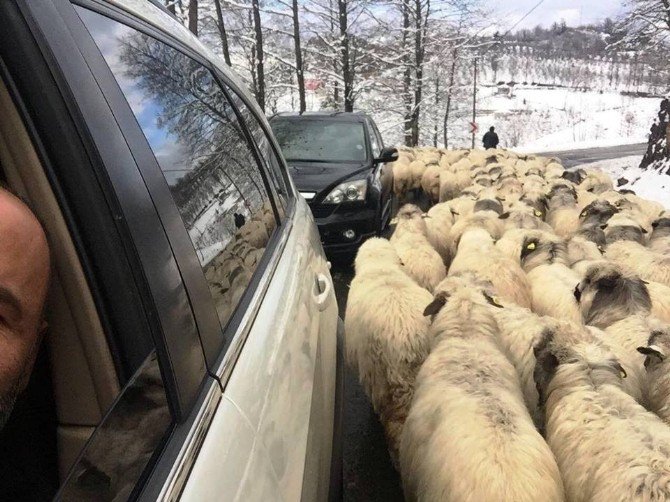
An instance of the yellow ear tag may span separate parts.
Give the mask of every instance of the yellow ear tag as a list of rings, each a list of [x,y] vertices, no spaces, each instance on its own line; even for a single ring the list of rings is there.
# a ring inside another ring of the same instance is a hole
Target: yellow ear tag
[[[536,217],[542,217],[543,215],[543,213],[541,211],[537,210],[535,210],[534,213]]]
[[[536,249],[536,244],[534,243],[529,243],[526,249],[531,251]]]

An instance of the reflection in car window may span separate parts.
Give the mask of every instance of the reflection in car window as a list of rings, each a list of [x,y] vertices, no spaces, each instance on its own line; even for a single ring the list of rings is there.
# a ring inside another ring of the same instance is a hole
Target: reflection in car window
[[[155,451],[170,428],[171,417],[156,355],[154,351],[143,364],[125,388],[119,398],[87,444],[81,456],[72,469],[60,492],[58,499],[82,501],[119,501],[129,499],[142,473]]]
[[[260,152],[262,158],[267,170],[270,174],[282,205],[278,209],[282,218],[287,203],[288,193],[282,171],[281,164],[274,151],[258,119],[238,95],[233,90],[226,86],[226,88],[234,104],[240,113],[244,122],[254,138]]]
[[[363,123],[334,121],[301,119],[287,119],[277,118],[272,121],[273,130],[278,142],[287,161],[340,162],[361,162],[366,160],[367,155]]]
[[[147,35],[98,14],[79,8],[79,13],[116,78],[150,145],[169,185],[173,197],[195,248],[215,302],[221,325],[225,326],[247,287],[276,225],[276,218],[256,158],[232,106],[209,70],[177,50]]]

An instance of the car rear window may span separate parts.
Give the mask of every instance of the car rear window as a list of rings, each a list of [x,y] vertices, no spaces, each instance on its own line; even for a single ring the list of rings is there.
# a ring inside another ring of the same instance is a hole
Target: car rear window
[[[367,157],[367,151],[363,124],[358,122],[351,122],[299,119],[274,119],[271,124],[276,137],[282,149],[283,154],[287,161],[338,162],[358,162],[365,161]]]

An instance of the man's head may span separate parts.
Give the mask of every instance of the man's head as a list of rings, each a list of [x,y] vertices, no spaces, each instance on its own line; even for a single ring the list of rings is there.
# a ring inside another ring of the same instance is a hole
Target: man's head
[[[6,190],[0,188],[0,430],[4,426],[11,412],[18,395],[27,385],[46,325],[43,318],[43,311],[49,283],[50,269],[49,250],[45,234],[39,222],[27,206],[19,199]]]
[[[495,126],[494,128],[493,126],[489,128],[490,132],[494,132],[495,130]]]

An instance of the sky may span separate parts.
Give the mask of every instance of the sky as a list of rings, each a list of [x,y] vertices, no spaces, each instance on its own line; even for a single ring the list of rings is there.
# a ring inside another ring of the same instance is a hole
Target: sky
[[[560,22],[563,18],[570,27],[597,22],[609,17],[615,18],[622,10],[622,0],[545,0],[543,4],[539,7],[515,29],[534,27],[538,25],[549,26],[554,22]],[[488,5],[493,8],[497,18],[505,21],[497,24],[499,29],[506,30],[510,28],[537,4],[539,0],[492,0]]]

